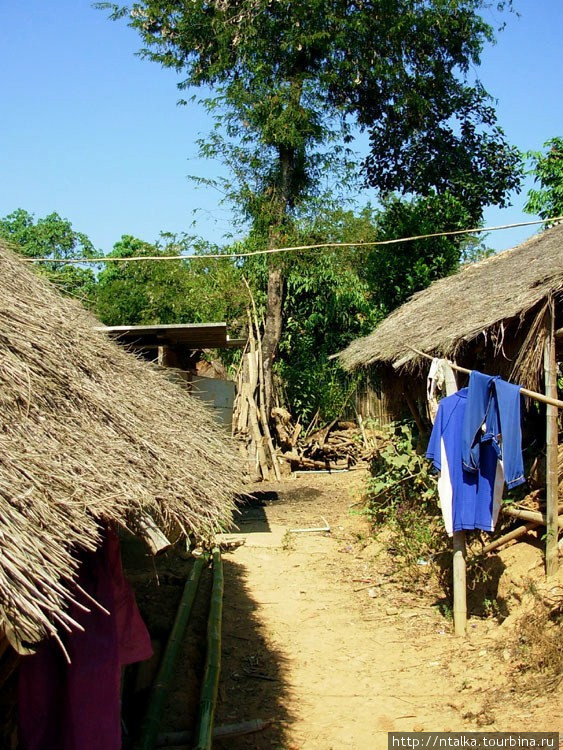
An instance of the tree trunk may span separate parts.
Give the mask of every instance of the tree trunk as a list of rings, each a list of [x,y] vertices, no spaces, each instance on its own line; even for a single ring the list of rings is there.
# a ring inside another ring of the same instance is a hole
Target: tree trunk
[[[281,337],[284,283],[284,262],[279,258],[271,257],[268,273],[268,286],[265,327],[262,342],[266,417],[270,421],[273,402],[273,365]],[[297,188],[294,182],[295,170],[298,151],[295,146],[281,143],[277,146],[278,162],[278,175],[272,202],[272,209],[268,244],[270,250],[279,245],[283,240],[288,220],[288,213]],[[291,81],[292,99],[292,108],[299,108],[303,91],[301,78],[296,70],[296,77]]]
[[[273,401],[273,365],[281,336],[282,326],[283,285],[284,281],[281,267],[275,266],[269,268],[268,279],[268,288],[265,327],[262,341],[263,355],[263,364],[265,388],[265,407],[267,419],[270,420]]]

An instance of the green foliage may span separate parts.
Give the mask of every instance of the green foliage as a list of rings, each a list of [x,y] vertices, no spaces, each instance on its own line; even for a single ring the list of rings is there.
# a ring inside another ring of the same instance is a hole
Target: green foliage
[[[396,190],[427,196],[447,193],[464,205],[477,221],[485,204],[506,205],[508,193],[518,187],[521,174],[520,155],[505,142],[488,95],[480,84],[469,83],[468,72],[477,63],[484,45],[493,40],[493,30],[483,17],[489,6],[484,0],[399,0],[390,6],[382,1],[358,4],[320,0],[304,3],[264,0],[219,0],[208,3],[173,0],[141,0],[124,7],[102,2],[97,6],[112,9],[114,18],[126,17],[145,43],[141,55],[182,72],[184,90],[207,86],[214,94],[205,101],[216,119],[217,129],[201,146],[205,155],[225,160],[233,178],[226,191],[263,237],[283,234],[289,217],[319,191],[323,174],[330,170],[342,179],[354,158],[346,149],[353,121],[370,132],[371,152],[365,163],[367,180],[386,194]]]
[[[505,206],[509,192],[518,187],[521,169],[519,154],[505,142],[488,95],[481,85],[469,83],[469,72],[478,62],[484,45],[493,41],[493,29],[484,18],[489,6],[485,0],[398,0],[391,5],[380,1],[357,4],[319,0],[297,3],[286,0],[215,0],[209,3],[174,0],[142,0],[123,7],[107,2],[96,4],[112,11],[113,19],[125,17],[143,40],[142,56],[183,73],[182,89],[209,87],[213,93],[206,104],[217,119],[218,130],[202,147],[208,156],[225,158],[240,189],[232,195],[255,227],[283,224],[284,217],[318,191],[319,177],[330,163],[343,176],[342,166],[353,157],[344,149],[335,161],[336,149],[350,141],[353,120],[370,134],[371,153],[365,164],[368,181],[386,194],[396,190],[423,195],[448,193],[466,205],[474,218],[479,218],[482,206],[494,203]]]
[[[384,525],[392,534],[391,546],[399,558],[408,565],[433,555],[443,546],[445,534],[437,505],[436,480],[429,463],[416,449],[416,439],[409,424],[395,423],[386,428],[387,435],[383,445],[374,458],[367,489],[370,516],[376,526]]]
[[[284,294],[283,327],[276,370],[285,388],[289,408],[296,417],[307,422],[318,410],[322,421],[329,421],[339,414],[350,393],[353,381],[330,356],[344,348],[351,340],[372,330],[380,318],[371,300],[369,286],[360,277],[358,270],[365,257],[365,251],[352,247],[336,250],[328,248],[292,253],[287,268]],[[360,242],[373,235],[372,210],[367,208],[358,216],[341,208],[334,209],[330,204],[311,209],[311,215],[295,224],[290,243],[298,246],[326,242]],[[242,269],[252,288],[261,316],[265,313],[265,292],[267,284],[267,263],[263,256],[243,260]],[[245,251],[254,247],[252,236],[245,245]]]
[[[368,286],[361,281],[354,269],[347,264],[345,258],[334,252],[325,252],[320,256],[315,256],[307,262],[298,260],[289,269],[284,310],[284,330],[280,344],[280,361],[278,370],[284,381],[293,412],[303,421],[308,421],[319,409],[322,420],[330,421],[340,413],[349,394],[350,378],[341,369],[337,362],[327,358],[346,346],[352,339],[373,329],[377,319],[370,303]]]
[[[545,152],[528,152],[527,157],[531,163],[531,169],[529,173],[535,177],[535,183],[539,183],[539,188],[532,188],[528,194],[528,200],[524,208],[527,213],[539,215],[542,219],[546,219],[563,215],[563,137],[554,137],[544,144]]]
[[[181,254],[191,242],[191,238],[166,236],[164,247],[147,243],[137,238],[125,235],[115,244],[110,256],[124,258],[134,256],[163,256],[178,255],[178,261],[155,261],[107,263],[99,276],[94,296],[97,315],[108,325],[126,324],[141,325],[176,323],[194,323],[227,321],[234,331],[238,332],[245,319],[246,294],[243,289],[240,269],[229,259],[205,261],[205,252],[211,248],[197,247],[197,255],[192,261],[181,260]]]
[[[50,258],[60,260],[76,258],[95,258],[100,256],[85,233],[75,231],[68,220],[62,218],[55,212],[35,221],[34,215],[20,208],[0,220],[0,235],[13,243],[16,251],[28,258]],[[69,263],[52,263],[47,262],[33,264],[34,268],[48,277],[64,294],[86,297],[91,293],[94,282],[94,272],[91,265],[85,267]]]
[[[367,110],[376,121],[370,132],[371,152],[365,163],[369,182],[386,193],[394,191],[426,197],[447,194],[464,206],[474,224],[481,219],[484,207],[489,205],[508,206],[511,191],[519,192],[523,173],[522,159],[518,150],[508,144],[501,128],[496,125],[496,116],[489,96],[479,83],[472,87],[454,76],[451,59],[444,64],[438,61],[436,77],[430,76],[415,63],[403,73],[404,79],[394,100]],[[462,13],[449,16],[449,23],[454,27],[460,22],[471,37],[466,40],[475,51],[478,35],[486,33],[475,15],[467,27]],[[449,32],[442,26],[437,35]],[[437,60],[429,53],[434,64]]]
[[[457,270],[461,258],[474,247],[465,235],[453,235],[378,246],[370,252],[362,273],[382,314],[386,315],[404,302],[414,293],[425,288],[432,282]],[[390,240],[402,237],[412,237],[442,231],[465,229],[470,225],[472,219],[467,209],[459,200],[448,194],[442,195],[433,194],[423,198],[401,199],[394,195],[388,196],[383,202],[383,207],[374,218],[377,240]]]
[[[180,316],[182,311],[185,269],[181,260],[177,262],[145,261],[141,262],[112,262],[104,264],[104,268],[99,275],[95,298],[95,310],[99,318],[107,325],[145,325],[181,322]],[[108,257],[156,256],[166,254],[155,246],[129,235],[123,235],[120,241],[116,242]],[[171,255],[180,253],[166,252]]]

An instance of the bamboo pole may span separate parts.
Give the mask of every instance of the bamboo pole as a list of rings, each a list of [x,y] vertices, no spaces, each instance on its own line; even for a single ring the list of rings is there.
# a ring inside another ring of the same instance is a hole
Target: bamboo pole
[[[213,553],[213,583],[207,633],[207,651],[205,669],[200,698],[200,707],[195,736],[197,741],[194,750],[211,750],[215,710],[217,699],[219,683],[221,655],[221,626],[224,582],[221,556],[219,548],[214,548]]]
[[[502,506],[502,512],[512,517],[541,524],[547,526],[548,520],[547,515],[538,511],[535,511],[517,508],[513,508],[509,506]],[[559,526],[563,528],[563,515],[559,516],[556,516],[556,520]]]
[[[263,362],[263,352],[257,311],[255,301],[248,283],[243,276],[249,294],[252,306],[254,327],[256,336],[258,381],[260,418],[263,432],[266,438],[271,458],[272,465],[277,481],[281,481],[281,473],[278,458],[274,447],[269,425],[269,415],[266,414],[265,402],[266,404],[264,371]],[[250,311],[248,311],[249,325],[249,330],[252,330],[252,321]],[[250,339],[254,341],[254,335]]]
[[[521,387],[520,390],[521,394],[527,396],[536,400],[559,408],[563,408],[563,401],[551,396],[546,395]],[[460,372],[467,374],[471,374],[472,370],[459,366],[454,363],[447,360],[451,368]],[[421,356],[430,360],[434,359],[434,357],[407,344],[407,347],[420,356]]]
[[[530,521],[524,525],[518,527],[489,543],[483,546],[483,547],[479,554],[485,554],[496,549],[504,544],[517,539],[525,535],[530,531],[540,526],[540,523],[536,521]]]
[[[456,636],[466,636],[467,615],[466,578],[466,544],[464,531],[453,532],[453,604],[454,630]]]
[[[558,410],[552,403],[548,403],[546,410],[546,551],[546,573],[548,577],[554,576],[558,569],[558,549],[557,545],[558,531],[557,509],[558,505]],[[553,302],[550,306],[549,328],[544,347],[545,394],[550,399],[555,401],[557,394],[557,368],[555,347],[554,316]]]
[[[202,571],[208,561],[208,555],[202,555],[195,562],[185,585],[183,594],[167,644],[150,697],[149,704],[141,729],[141,736],[138,746],[138,750],[152,750],[155,746],[162,714],[170,682],[177,659],[180,645],[185,631],[190,618]]]

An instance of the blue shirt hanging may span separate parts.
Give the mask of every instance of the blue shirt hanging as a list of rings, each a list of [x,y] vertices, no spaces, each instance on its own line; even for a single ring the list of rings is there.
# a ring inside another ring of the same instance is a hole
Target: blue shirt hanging
[[[506,484],[509,490],[525,482],[522,454],[520,399],[520,386],[508,383],[497,376],[485,375],[477,371],[472,371],[470,376],[467,401],[462,430],[462,461],[465,470],[473,474],[478,473],[482,453],[481,449],[484,444],[491,444],[502,462]]]
[[[497,520],[501,502],[504,483],[502,464],[498,459],[497,453],[491,441],[480,445],[479,469],[475,472],[467,472],[462,463],[462,433],[468,398],[468,389],[464,388],[452,395],[440,401],[426,456],[431,459],[436,470],[440,472],[438,487],[441,507],[446,529],[450,535],[455,531],[478,529],[493,532]]]

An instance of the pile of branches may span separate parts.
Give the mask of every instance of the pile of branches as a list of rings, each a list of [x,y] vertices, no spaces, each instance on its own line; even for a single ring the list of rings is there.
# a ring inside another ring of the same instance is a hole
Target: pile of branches
[[[291,414],[283,407],[276,405],[267,416],[265,405],[265,389],[261,329],[254,300],[250,294],[252,309],[247,309],[248,323],[248,340],[236,378],[236,395],[233,413],[232,434],[238,439],[242,455],[246,461],[248,474],[252,481],[279,479],[284,475],[299,470],[344,470],[369,466],[374,455],[386,439],[382,432],[365,428],[359,415],[357,423],[336,420],[319,429],[314,421],[306,431],[299,422],[294,422]]]
[[[248,341],[236,379],[236,396],[234,405],[232,426],[233,434],[240,442],[241,452],[247,463],[248,474],[252,481],[275,479],[279,481],[282,476],[266,413],[265,400],[265,385],[260,327],[254,302],[252,299],[253,311],[247,310],[248,318]]]
[[[383,434],[375,430],[365,428],[360,416],[357,423],[335,420],[323,428],[303,434],[300,425],[293,426],[290,415],[285,409],[275,408],[272,412],[275,425],[277,440],[280,447],[280,458],[289,464],[292,471],[301,470],[325,470],[332,471],[356,468],[367,468],[384,438]]]

